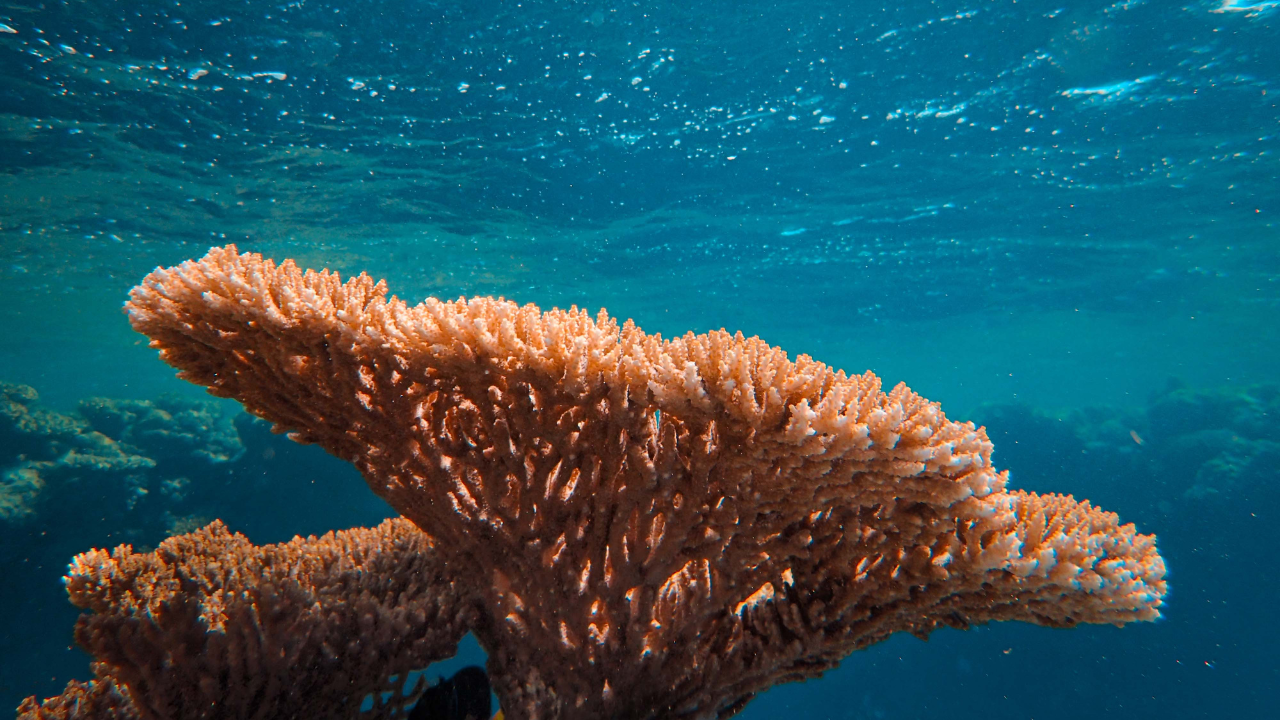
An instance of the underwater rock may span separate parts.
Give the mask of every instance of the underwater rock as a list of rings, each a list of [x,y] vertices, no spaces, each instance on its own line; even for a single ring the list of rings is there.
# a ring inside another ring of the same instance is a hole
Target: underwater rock
[[[18,466],[6,469],[0,477],[0,521],[14,522],[30,519],[35,513],[35,502],[44,487],[44,481],[33,467]]]
[[[1254,490],[1264,489],[1274,493],[1280,489],[1280,478],[1277,474],[1280,463],[1280,443],[1262,440],[1249,443],[1241,442],[1199,466],[1192,485],[1183,494],[1184,498],[1192,502],[1213,501],[1226,502],[1232,500],[1248,501]]]
[[[1236,387],[1194,388],[1181,381],[1171,380],[1165,388],[1150,397],[1146,412],[1149,428],[1147,440],[1153,456],[1155,472],[1168,486],[1169,492],[1193,503],[1217,496],[1238,496],[1263,489],[1264,485],[1279,485],[1274,464],[1270,465],[1280,438],[1280,385],[1262,384]]]
[[[1131,651],[1159,663],[1167,657],[1205,657],[1207,669],[1229,642],[1240,663],[1268,667],[1275,648],[1273,598],[1280,595],[1280,576],[1268,569],[1274,564],[1274,526],[1280,514],[1280,443],[1274,439],[1279,419],[1276,385],[1197,387],[1173,380],[1139,408],[1091,407],[1067,411],[1064,422],[1041,410],[1023,406],[1016,410],[982,409],[978,414],[997,438],[997,453],[1019,485],[1036,489],[1041,481],[1103,500],[1110,506],[1149,518],[1151,528],[1160,534],[1162,553],[1177,571],[1177,590],[1167,614],[1166,644]],[[1049,448],[1076,446],[1085,450],[1073,463],[1046,473],[1061,458],[1050,452],[1038,454],[1036,449],[1047,438]],[[1073,437],[1044,433],[1064,427]],[[1005,454],[1012,442],[1019,451]]]
[[[6,581],[0,588],[0,606],[10,620],[6,633],[0,633],[0,667],[9,684],[31,672],[32,656],[57,658],[48,665],[84,665],[84,658],[67,652],[64,637],[50,637],[47,628],[74,621],[74,610],[66,605],[58,580],[69,558],[86,547],[112,545],[123,541],[152,546],[176,530],[192,527],[199,519],[220,513],[221,507],[193,489],[217,484],[220,471],[235,464],[212,459],[239,446],[235,436],[218,431],[203,439],[197,425],[202,414],[191,409],[163,413],[175,417],[175,432],[167,433],[158,427],[163,416],[140,401],[123,401],[135,407],[136,417],[119,415],[121,422],[100,424],[103,415],[88,417],[80,411],[62,412],[43,406],[35,389],[24,385],[0,384],[0,561],[6,569]],[[41,672],[38,677],[47,682],[50,672]]]
[[[65,414],[40,406],[37,392],[26,385],[0,384],[0,462],[5,463],[0,488],[0,521],[30,520],[46,509],[59,512],[79,506],[92,506],[94,512],[117,515],[130,512],[156,489],[161,502],[181,502],[185,495],[174,491],[190,482],[182,475],[200,475],[200,467],[232,462],[244,451],[233,424],[209,403],[169,399],[149,401],[94,398],[81,402],[75,414]]]
[[[41,450],[40,438],[46,441],[68,438],[79,434],[83,427],[76,419],[39,406],[37,391],[30,386],[8,383],[0,383],[0,462],[8,461],[18,455],[30,450]],[[54,454],[52,449],[45,449],[43,454],[50,455]]]

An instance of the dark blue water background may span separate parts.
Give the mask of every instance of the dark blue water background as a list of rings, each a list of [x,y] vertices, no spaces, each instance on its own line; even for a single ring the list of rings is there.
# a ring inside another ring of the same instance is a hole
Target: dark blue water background
[[[89,395],[148,398],[167,391],[195,396],[130,331],[118,309],[128,288],[155,265],[175,263],[227,242],[301,264],[383,276],[402,298],[494,294],[545,306],[601,307],[664,335],[728,327],[857,373],[867,368],[941,402],[951,418],[990,417],[997,461],[1020,487],[1086,494],[1159,536],[1173,573],[1166,619],[1153,625],[1056,631],[1013,625],[937,633],[927,644],[905,636],[850,658],[824,680],[776,689],[751,705],[743,717],[918,718],[1261,717],[1274,712],[1280,677],[1273,560],[1277,467],[1256,461],[1254,485],[1213,488],[1220,502],[1203,511],[1178,483],[1162,483],[1162,456],[1136,474],[1100,464],[1050,431],[990,410],[1012,404],[1058,428],[1090,406],[1145,417],[1170,377],[1238,399],[1280,374],[1279,10],[1277,3],[1025,0],[906,2],[536,2],[16,0],[0,5],[0,380],[34,385],[47,405],[67,409]],[[61,605],[56,562],[0,625],[2,701],[56,693],[69,675],[86,676],[83,659],[65,650],[75,612]],[[257,543],[377,519],[377,505],[334,516],[315,497],[297,500],[315,513],[282,517],[247,501],[239,516]],[[320,456],[296,467],[325,474],[324,492],[365,492],[353,471]],[[1254,450],[1264,443],[1192,402],[1187,423],[1214,425]]]

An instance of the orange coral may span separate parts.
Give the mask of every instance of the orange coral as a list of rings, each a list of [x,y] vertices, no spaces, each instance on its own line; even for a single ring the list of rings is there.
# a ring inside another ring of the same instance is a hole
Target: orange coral
[[[770,684],[817,675],[852,651],[904,630],[924,635],[936,627],[1015,619],[1057,626],[1154,619],[1166,589],[1154,539],[1071,497],[1010,493],[990,462],[991,445],[982,429],[947,420],[939,408],[900,385],[886,395],[873,373],[850,377],[804,355],[794,360],[760,340],[719,332],[665,340],[608,317],[482,298],[408,306],[364,274],[343,283],[336,273],[304,271],[228,247],[174,268],[157,270],[133,290],[127,308],[131,321],[187,379],[240,402],[301,442],[316,443],[359,467],[371,488],[432,537],[448,563],[484,570],[461,580],[481,610],[474,630],[488,653],[496,690],[509,717],[704,717],[729,715]]]
[[[100,676],[89,682],[71,681],[61,695],[38,702],[35,697],[28,697],[17,708],[17,720],[139,720],[139,716],[132,702],[109,674],[109,669],[100,663],[95,663],[95,672]]]
[[[65,582],[73,604],[92,611],[77,623],[76,640],[96,658],[96,680],[88,684],[72,682],[62,696],[37,705],[32,697],[20,709],[20,716],[32,720],[79,717],[153,720],[235,718],[388,718],[402,714],[406,673],[452,655],[473,620],[456,587],[437,560],[428,537],[402,518],[368,529],[357,529],[259,547],[216,522],[196,532],[167,539],[152,553],[134,553],[129,546],[83,553],[74,559]],[[371,708],[360,710],[367,695],[376,698]]]

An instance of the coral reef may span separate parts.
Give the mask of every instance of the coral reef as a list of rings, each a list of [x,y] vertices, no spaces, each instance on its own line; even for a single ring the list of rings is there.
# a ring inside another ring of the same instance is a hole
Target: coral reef
[[[172,457],[184,462],[189,458],[200,458],[213,463],[234,461],[244,449],[228,417],[214,408],[210,403],[163,397],[154,401],[120,400],[105,398],[91,398],[79,403],[78,411],[92,429],[137,449],[147,456],[162,461]]]
[[[71,493],[96,495],[98,499],[114,496],[130,509],[146,491],[144,479],[146,472],[156,466],[155,461],[116,439],[95,430],[83,418],[59,413],[39,406],[37,393],[31,387],[4,383],[0,387],[0,463],[5,466],[0,481],[0,523],[28,521],[36,515],[42,502],[62,503],[62,497]]]
[[[42,407],[33,387],[0,383],[0,464],[5,465],[0,486],[0,532],[6,524],[32,522],[38,515],[68,508],[74,511],[91,504],[94,511],[118,517],[128,515],[151,495],[160,495],[159,502],[171,507],[180,506],[189,475],[236,459],[243,450],[231,420],[213,408],[211,403],[167,398],[150,401],[92,398],[82,401],[74,414],[64,414]],[[148,510],[137,517],[159,517],[162,513]]]
[[[1164,566],[1151,537],[1071,497],[1006,491],[983,430],[947,420],[938,408],[901,386],[885,394],[874,375],[848,376],[803,356],[794,361],[757,339],[718,333],[665,341],[605,316],[539,309],[485,298],[407,307],[363,274],[344,284],[333,273],[308,273],[227,247],[176,268],[157,270],[131,294],[130,319],[186,378],[356,465],[372,489],[434,539],[443,563],[482,570],[459,579],[506,713],[512,717],[724,717],[772,684],[818,675],[847,654],[903,630],[924,636],[935,628],[1017,619],[1055,626],[1154,619],[1165,593]]]

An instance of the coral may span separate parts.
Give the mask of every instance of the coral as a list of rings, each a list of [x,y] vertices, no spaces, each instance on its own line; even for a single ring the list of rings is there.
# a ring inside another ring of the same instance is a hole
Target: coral
[[[1280,412],[1280,386],[1269,384],[1211,389],[1193,388],[1179,380],[1170,380],[1166,387],[1152,396],[1148,402],[1147,413],[1152,439],[1158,440],[1175,438],[1209,430],[1226,430],[1247,438],[1280,442],[1280,428],[1273,420]]]
[[[83,425],[75,419],[38,406],[38,395],[34,389],[28,386],[0,382],[0,460],[9,460],[16,454],[16,450],[24,440],[32,437],[67,438],[80,434]]]
[[[79,403],[78,411],[93,429],[128,445],[157,460],[169,457],[184,459],[195,457],[213,463],[231,462],[244,451],[230,417],[214,410],[210,404],[163,396],[155,401],[121,400],[106,398],[90,398]]]
[[[27,466],[21,466],[6,469],[0,477],[0,521],[16,522],[28,520],[35,515],[34,505],[45,484],[35,468]]]
[[[60,413],[40,406],[37,392],[29,386],[0,384],[0,461],[9,464],[0,481],[0,519],[9,523],[28,522],[38,514],[41,504],[48,504],[50,490],[57,496],[73,493],[93,495],[104,493],[118,495],[130,508],[144,490],[143,473],[155,467],[155,461],[110,437],[94,430],[80,417]]]
[[[154,401],[93,398],[81,402],[75,414],[64,414],[40,406],[36,390],[22,385],[0,384],[0,461],[8,464],[0,481],[0,520],[11,524],[33,521],[44,508],[60,508],[68,504],[92,504],[95,508],[129,512],[156,490],[156,499],[169,506],[180,505],[190,493],[191,480],[186,475],[236,460],[244,450],[232,420],[207,402],[164,398]]]
[[[1055,626],[1154,619],[1165,595],[1164,568],[1152,538],[1071,497],[1008,492],[990,462],[991,445],[980,428],[947,420],[939,408],[901,385],[884,394],[875,375],[848,376],[802,355],[794,361],[760,340],[721,332],[664,340],[601,314],[535,308],[487,298],[407,306],[363,274],[344,284],[336,274],[307,272],[226,247],[173,269],[158,269],[133,291],[127,307],[132,323],[186,379],[237,400],[301,442],[316,443],[360,469],[371,488],[437,541],[437,550],[449,565],[480,570],[459,580],[480,611],[474,631],[487,651],[496,690],[509,717],[702,717],[730,715],[771,684],[818,675],[849,653],[904,630],[923,636],[936,628],[1014,619]]]
[[[68,677],[84,677],[88,666],[81,652],[68,652],[66,640],[48,629],[74,624],[78,612],[67,604],[60,580],[69,558],[89,547],[113,547],[123,542],[149,550],[171,535],[194,531],[217,517],[260,542],[280,541],[296,535],[323,534],[327,529],[376,524],[390,515],[385,504],[362,489],[351,466],[271,434],[267,425],[220,401],[158,398],[149,401],[92,399],[79,403],[72,412],[62,413],[43,407],[32,388],[15,385],[0,388],[0,561],[8,570],[7,581],[0,590],[0,606],[7,609],[9,620],[0,642],[3,700],[15,704],[26,694],[52,695],[61,690]]]
[[[216,522],[198,531],[166,540],[152,553],[137,553],[129,546],[83,553],[74,559],[65,582],[73,604],[91,611],[78,621],[75,639],[95,656],[97,679],[88,685],[72,681],[62,696],[37,705],[31,697],[19,712],[24,717],[127,717],[131,711],[144,720],[253,717],[378,718],[399,716],[415,695],[403,692],[408,671],[452,655],[472,619],[427,536],[403,519],[395,519],[370,529],[357,529],[258,547]],[[107,698],[78,715],[62,711],[74,698]],[[365,697],[375,698],[370,709],[360,710]]]
[[[1127,494],[1124,486],[1115,484],[1113,478],[1127,478],[1127,486],[1143,488],[1142,496],[1170,513],[1179,502],[1187,504],[1187,516],[1199,515],[1203,500],[1225,501],[1230,497],[1242,498],[1273,485],[1275,458],[1280,449],[1280,432],[1272,419],[1280,415],[1280,386],[1269,384],[1232,387],[1198,388],[1172,378],[1140,408],[1091,407],[1074,409],[1061,420],[1026,406],[985,406],[977,414],[1000,440],[1000,458],[1034,486],[1051,486],[1075,476],[1076,486],[1087,485],[1090,492]],[[1088,477],[1076,477],[1076,466],[1067,459],[1078,453],[1085,456],[1092,471]]]
[[[17,708],[17,720],[139,720],[137,709],[126,693],[109,674],[109,669],[99,662],[94,669],[100,676],[88,682],[71,681],[62,694],[39,702],[33,697],[26,698]]]

